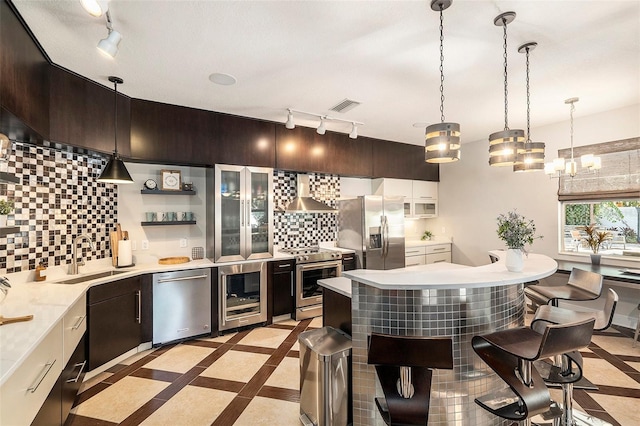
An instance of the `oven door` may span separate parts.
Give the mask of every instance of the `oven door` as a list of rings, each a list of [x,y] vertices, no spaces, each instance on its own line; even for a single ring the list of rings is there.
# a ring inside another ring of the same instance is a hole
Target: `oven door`
[[[321,307],[322,303],[322,287],[316,282],[320,279],[331,278],[340,276],[342,272],[342,265],[341,261],[329,261],[325,262],[296,265],[296,309],[303,309],[310,306]]]

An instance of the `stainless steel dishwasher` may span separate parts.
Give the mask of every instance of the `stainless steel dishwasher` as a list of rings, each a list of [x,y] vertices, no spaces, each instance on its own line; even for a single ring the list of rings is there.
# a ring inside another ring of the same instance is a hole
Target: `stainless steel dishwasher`
[[[153,275],[153,346],[159,345],[192,337],[211,333],[211,269],[197,269],[192,270],[158,273]]]

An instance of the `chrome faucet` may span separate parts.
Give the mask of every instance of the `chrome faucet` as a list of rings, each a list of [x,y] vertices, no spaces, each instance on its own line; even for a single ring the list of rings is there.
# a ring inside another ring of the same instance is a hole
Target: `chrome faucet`
[[[69,267],[69,274],[74,275],[79,274],[78,267],[83,266],[86,264],[82,258],[79,262],[78,260],[78,249],[77,251],[78,246],[83,240],[87,241],[92,249],[94,249],[94,245],[91,239],[88,235],[80,235],[74,239],[72,253],[72,261]]]

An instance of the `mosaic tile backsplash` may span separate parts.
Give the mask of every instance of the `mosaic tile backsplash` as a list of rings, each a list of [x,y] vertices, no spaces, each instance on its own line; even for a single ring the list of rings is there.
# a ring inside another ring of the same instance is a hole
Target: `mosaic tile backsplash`
[[[14,143],[13,151],[6,163],[0,164],[1,169],[20,178],[20,184],[0,183],[0,197],[15,201],[15,210],[8,218],[8,226],[19,226],[19,232],[0,237],[0,273],[10,273],[34,269],[41,259],[49,266],[68,264],[71,260],[73,239],[82,234],[88,234],[96,245],[90,249],[85,242],[82,248],[82,257],[88,261],[109,257],[108,230],[113,229],[117,218],[117,186],[96,182],[96,179],[108,159],[98,154],[79,153],[57,146],[34,146]]]
[[[297,195],[297,173],[274,170],[274,205],[276,209],[274,213],[274,244],[281,248],[304,247],[318,245],[319,242],[335,241],[337,237],[337,213],[285,213],[280,211],[291,199]],[[310,192],[313,198],[335,208],[336,202],[340,195],[340,180],[338,175],[332,175],[308,173],[310,182]]]

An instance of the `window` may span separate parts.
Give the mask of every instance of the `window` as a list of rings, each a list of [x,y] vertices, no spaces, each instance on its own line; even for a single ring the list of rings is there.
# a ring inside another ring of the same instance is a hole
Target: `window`
[[[638,238],[640,231],[640,199],[626,199],[613,201],[609,200],[593,201],[572,201],[562,202],[562,251],[587,254],[591,252],[590,248],[585,244],[583,226],[596,223],[599,231],[607,232],[607,238],[600,248],[600,253],[607,256],[622,256],[640,260],[640,242]]]
[[[600,248],[600,253],[607,256],[619,256],[640,261],[640,243],[637,238],[640,231],[640,137],[575,148],[573,153],[566,149],[558,151],[559,156],[566,158],[573,156],[579,161],[581,155],[589,153],[600,156],[602,166],[600,170],[588,172],[581,170],[573,177],[563,174],[559,179],[558,198],[561,204],[562,224],[559,236],[561,251],[578,253],[588,255],[591,251],[584,241],[585,234],[582,228],[586,225],[595,224],[599,232],[607,232],[606,239]]]

